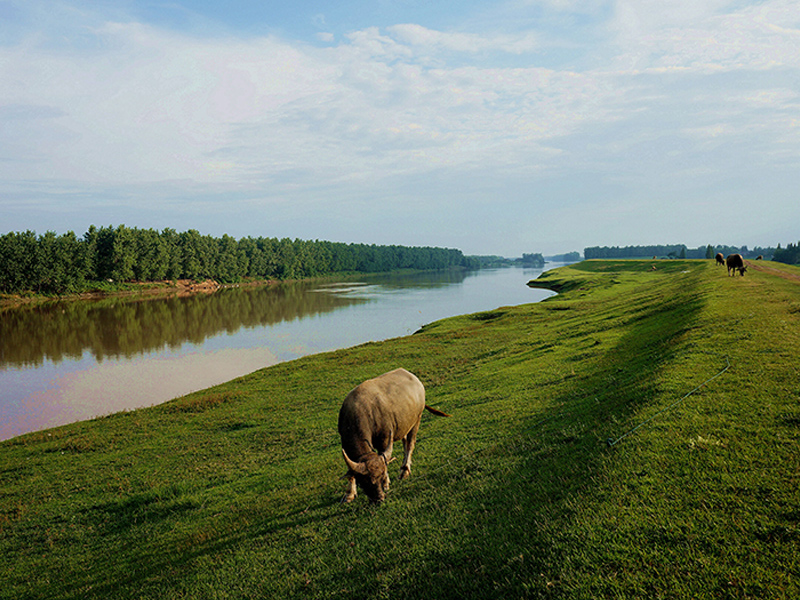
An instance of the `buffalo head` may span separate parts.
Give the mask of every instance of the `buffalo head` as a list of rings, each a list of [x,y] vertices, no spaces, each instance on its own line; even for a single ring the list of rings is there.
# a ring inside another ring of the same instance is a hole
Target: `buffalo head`
[[[371,453],[366,455],[361,462],[356,462],[350,459],[344,449],[342,449],[343,456],[349,471],[346,477],[354,476],[357,483],[372,502],[379,503],[384,500],[390,484],[387,466],[394,458],[387,459],[382,455]]]

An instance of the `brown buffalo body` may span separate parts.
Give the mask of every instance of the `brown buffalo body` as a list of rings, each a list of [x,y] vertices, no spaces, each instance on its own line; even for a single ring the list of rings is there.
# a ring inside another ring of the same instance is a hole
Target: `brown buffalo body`
[[[425,389],[417,377],[405,369],[396,369],[360,384],[347,395],[339,412],[338,429],[341,439],[343,456],[348,468],[346,475],[349,485],[343,501],[350,502],[356,497],[356,483],[360,486],[372,502],[379,502],[383,500],[390,483],[387,466],[392,459],[393,442],[402,439],[404,447],[404,458],[400,473],[401,480],[410,474],[412,456],[423,411],[427,409],[435,414],[448,416],[425,405]]]
[[[739,254],[730,254],[726,259],[726,264],[729,276],[735,276],[737,269],[743,277],[747,268],[744,264],[743,257]]]
[[[717,253],[715,257],[716,263],[716,265],[725,265],[725,260],[722,253]]]

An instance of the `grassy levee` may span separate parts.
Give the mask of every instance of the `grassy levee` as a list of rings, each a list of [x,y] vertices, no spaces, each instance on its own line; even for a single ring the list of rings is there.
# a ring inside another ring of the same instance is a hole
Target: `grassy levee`
[[[775,264],[775,272],[749,270],[746,277],[730,278],[710,261],[589,261],[546,273],[537,284],[561,291],[545,302],[437,321],[411,336],[300,359],[159,406],[19,437],[0,444],[0,598],[199,598],[797,598],[800,593],[800,285],[780,274],[799,275],[799,269]],[[392,489],[383,505],[371,506],[361,494],[353,504],[339,504],[346,485],[335,420],[343,397],[357,382],[398,366],[414,371],[427,387],[428,403],[453,415],[449,418],[424,415],[411,478],[400,483],[394,462]]]

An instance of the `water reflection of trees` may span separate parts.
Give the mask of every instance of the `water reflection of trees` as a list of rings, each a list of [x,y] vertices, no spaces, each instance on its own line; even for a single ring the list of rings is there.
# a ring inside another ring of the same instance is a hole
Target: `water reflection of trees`
[[[479,275],[480,271],[456,270],[441,270],[437,271],[413,272],[396,272],[385,274],[378,274],[361,278],[365,282],[392,288],[434,288],[463,283],[466,278]]]
[[[266,287],[225,289],[213,294],[150,299],[110,298],[94,301],[59,302],[27,307],[15,307],[0,312],[0,366],[39,365],[46,359],[58,362],[66,358],[79,359],[87,349],[98,361],[108,357],[128,357],[166,347],[177,348],[186,342],[199,343],[222,332],[233,333],[242,328],[261,327],[327,312],[367,300],[334,294],[312,293],[313,286],[307,282]]]

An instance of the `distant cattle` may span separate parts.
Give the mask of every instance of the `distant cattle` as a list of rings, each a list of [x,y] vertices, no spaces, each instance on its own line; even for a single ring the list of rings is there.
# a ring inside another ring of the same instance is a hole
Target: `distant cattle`
[[[743,277],[747,268],[744,264],[743,257],[739,254],[730,254],[726,259],[726,264],[729,276],[735,276],[737,269],[740,273]]]
[[[755,260],[763,260],[763,255],[758,255]]]
[[[393,459],[391,455],[394,441],[402,439],[405,453],[400,472],[400,479],[407,477],[411,469],[411,456],[414,449],[423,411],[427,410],[439,416],[450,416],[426,405],[424,386],[416,376],[404,369],[396,369],[360,384],[347,395],[339,412],[338,429],[341,439],[343,456],[348,469],[345,478],[350,482],[343,502],[349,502],[356,498],[356,483],[360,486],[372,502],[382,502],[389,487],[388,465]]]
[[[725,265],[725,260],[722,253],[717,253],[715,257],[716,261],[716,265]]]

